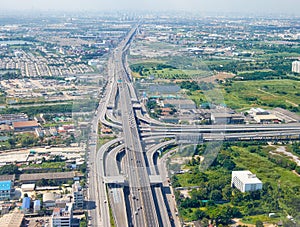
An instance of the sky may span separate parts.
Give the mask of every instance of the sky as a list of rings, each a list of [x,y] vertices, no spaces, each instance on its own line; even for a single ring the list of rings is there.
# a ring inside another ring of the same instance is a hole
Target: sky
[[[49,10],[72,11],[85,10],[83,11],[119,10],[190,10],[204,12],[228,12],[269,13],[299,14],[300,4],[300,0],[1,0],[1,10]]]

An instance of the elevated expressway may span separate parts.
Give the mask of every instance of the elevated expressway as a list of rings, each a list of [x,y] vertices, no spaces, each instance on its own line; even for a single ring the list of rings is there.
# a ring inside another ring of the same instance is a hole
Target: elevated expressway
[[[199,142],[221,140],[259,140],[276,138],[277,139],[299,139],[300,131],[300,124],[264,125],[221,125],[199,126],[166,124],[150,118],[147,114],[144,107],[139,103],[131,78],[130,71],[126,61],[126,53],[138,27],[134,27],[119,45],[112,54],[108,65],[109,81],[106,88],[106,92],[97,109],[93,123],[93,133],[97,135],[98,122],[105,126],[113,129],[119,133],[119,138],[115,139],[104,145],[97,152],[96,148],[91,148],[90,159],[90,168],[94,170],[90,177],[90,186],[97,190],[90,189],[90,198],[96,200],[96,209],[90,212],[93,226],[111,226],[109,215],[109,203],[111,208],[116,226],[181,226],[174,212],[176,205],[165,192],[165,188],[169,186],[166,180],[167,175],[165,165],[156,163],[165,162],[165,157],[158,161],[155,156],[156,152],[170,145],[177,144],[180,136],[190,135],[199,137]]]

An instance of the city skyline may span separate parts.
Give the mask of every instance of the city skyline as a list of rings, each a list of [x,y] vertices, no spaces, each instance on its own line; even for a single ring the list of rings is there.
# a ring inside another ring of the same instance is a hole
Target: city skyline
[[[77,0],[73,1],[69,0],[64,0],[60,1],[56,0],[49,2],[34,0],[23,1],[17,0],[3,2],[1,6],[2,11],[27,10],[32,10],[36,11],[43,10],[76,11],[89,11],[112,10],[189,10],[203,12],[222,12],[259,13],[263,13],[270,14],[274,13],[297,14],[300,7],[300,2],[296,0],[285,0],[287,1],[279,0],[274,1],[272,0],[267,0],[262,2],[258,0],[248,1],[229,0],[225,2],[220,0],[204,1],[188,0],[183,2],[178,0],[166,0],[162,2],[158,0],[151,1],[147,0],[142,2],[137,0],[122,1],[118,0],[108,2],[101,0]]]

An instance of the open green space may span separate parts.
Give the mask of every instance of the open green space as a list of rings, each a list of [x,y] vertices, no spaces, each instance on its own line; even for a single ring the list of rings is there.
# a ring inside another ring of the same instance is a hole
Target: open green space
[[[264,81],[236,81],[229,83],[227,83],[221,87],[224,95],[225,103],[230,107],[237,109],[242,109],[251,107],[255,106],[266,107],[280,107],[291,110],[296,112],[300,111],[299,107],[300,101],[300,82],[292,80],[270,80]]]
[[[27,165],[20,166],[23,168],[32,168],[49,169],[61,169],[65,167],[66,165],[66,163],[64,162],[44,162],[40,164],[34,164],[34,163]]]
[[[257,143],[237,143],[233,144],[225,143],[221,151],[211,166],[207,169],[202,171],[200,167],[201,163],[199,156],[195,156],[180,168],[190,170],[186,173],[173,175],[172,180],[173,187],[189,187],[196,186],[199,188],[188,190],[189,197],[183,197],[176,189],[176,196],[181,217],[186,221],[191,221],[209,219],[215,221],[213,223],[226,225],[230,223],[232,218],[241,218],[244,223],[254,224],[258,221],[272,223],[276,223],[281,220],[285,223],[289,223],[285,216],[292,215],[299,223],[300,203],[300,177],[292,171],[297,165],[283,156],[274,155],[269,152],[276,148]],[[263,189],[258,191],[242,193],[235,189],[231,188],[231,170],[249,170],[256,175],[263,183]],[[204,155],[200,146],[195,150],[194,155]],[[268,213],[275,213],[276,217],[270,218]],[[296,144],[294,147],[300,145]]]
[[[153,76],[157,79],[178,79],[176,80],[185,79],[202,78],[207,77],[212,74],[208,71],[200,69],[188,69],[178,68],[178,64],[172,64],[172,62],[157,62],[153,61],[155,62],[150,62],[136,63],[131,65],[130,67],[131,69],[134,73],[138,73],[139,77],[146,77]]]
[[[208,99],[213,99],[216,93],[222,94],[223,98],[218,97],[220,101],[224,100],[224,103],[229,107],[240,111],[249,109],[252,107],[272,108],[279,107],[290,110],[294,112],[300,112],[300,81],[288,80],[259,80],[255,81],[232,81],[216,86],[212,89],[204,92],[200,90],[196,90],[188,93],[189,97],[196,102],[197,105],[200,105],[201,103],[209,101]],[[213,101],[219,101],[218,100],[211,100]]]

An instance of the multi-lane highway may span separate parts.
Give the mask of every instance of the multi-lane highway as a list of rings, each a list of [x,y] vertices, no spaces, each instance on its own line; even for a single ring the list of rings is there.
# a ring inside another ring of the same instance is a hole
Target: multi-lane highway
[[[124,51],[132,36],[130,35],[123,41],[125,46],[116,51],[116,57],[119,61],[117,78],[122,119],[123,132],[126,156],[127,169],[125,170],[128,177],[128,181],[130,194],[131,210],[132,217],[131,224],[135,226],[159,226],[157,215],[149,179],[143,153],[145,152],[140,140],[140,136],[134,110],[133,111],[132,99],[136,99],[134,91],[130,86],[132,86],[129,75],[124,67]],[[135,33],[134,29],[132,33]]]
[[[164,156],[159,163],[163,163],[157,167],[153,157],[156,151],[171,144],[176,144],[178,137],[188,135],[199,136],[199,142],[217,140],[254,140],[275,138],[280,139],[290,138],[299,140],[300,130],[300,124],[264,125],[224,125],[198,126],[165,124],[150,118],[145,112],[144,108],[139,102],[135,91],[127,62],[126,53],[137,30],[138,26],[134,26],[112,53],[108,63],[108,81],[104,95],[99,105],[92,123],[92,133],[90,141],[89,166],[89,201],[95,201],[95,207],[89,207],[90,222],[91,226],[111,226],[109,210],[111,206],[114,221],[116,226],[180,226],[176,212],[176,204],[172,195],[166,195],[164,188],[168,187],[166,165]],[[98,133],[98,122],[113,129],[118,137],[97,149],[95,145]],[[164,137],[171,141],[163,141]]]

